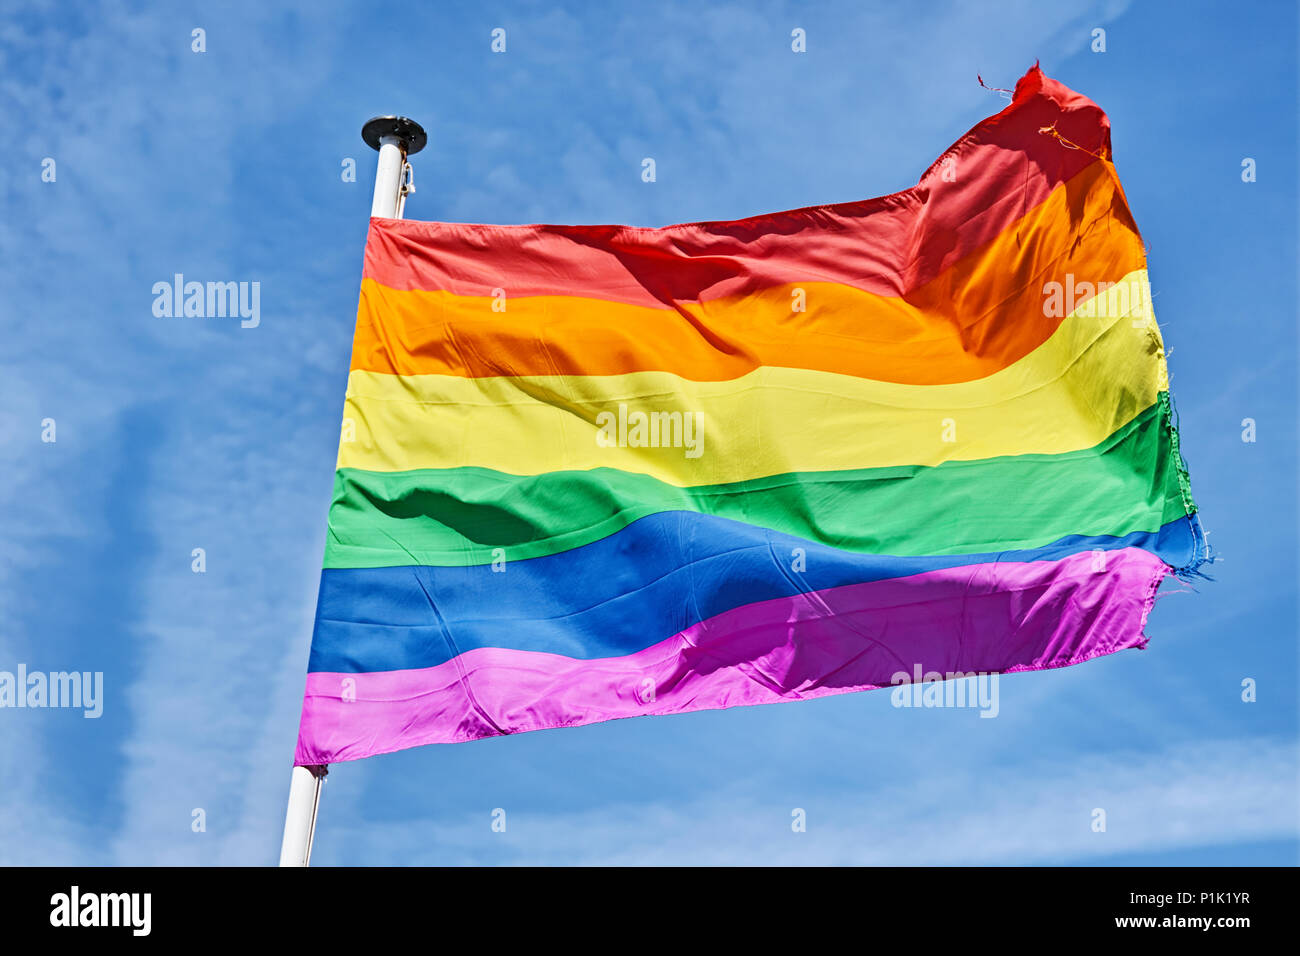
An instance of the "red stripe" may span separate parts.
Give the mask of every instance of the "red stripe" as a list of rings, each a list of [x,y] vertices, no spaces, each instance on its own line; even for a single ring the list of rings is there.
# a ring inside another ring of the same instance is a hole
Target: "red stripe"
[[[702,301],[797,281],[838,282],[881,295],[901,296],[936,277],[959,259],[996,237],[1048,197],[1052,190],[1109,151],[1109,120],[1095,104],[1033,68],[1019,82],[1011,105],[977,125],[930,167],[915,188],[880,198],[769,214],[730,222],[693,223],[652,229],[604,225],[576,226],[542,225],[506,226],[372,219],[363,275],[394,289],[442,290],[462,295],[488,295],[500,287],[510,296],[572,294],[638,305],[658,306],[677,301]],[[1078,149],[1040,131],[1051,126]]]

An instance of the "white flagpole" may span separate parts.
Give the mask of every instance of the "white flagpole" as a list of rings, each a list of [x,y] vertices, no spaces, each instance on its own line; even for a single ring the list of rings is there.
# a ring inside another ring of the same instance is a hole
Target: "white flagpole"
[[[323,766],[295,766],[292,770],[290,790],[279,865],[283,867],[304,866],[309,864],[321,789],[327,768]]]
[[[371,217],[402,218],[406,196],[415,191],[407,158],[423,149],[428,137],[419,124],[405,117],[382,116],[373,118],[363,125],[362,134],[364,141],[378,152],[378,166],[371,210]],[[308,767],[298,766],[293,767],[279,866],[309,866],[322,785],[328,770],[324,765]]]
[[[372,203],[371,217],[402,218],[405,196],[415,190],[410,180],[410,168],[405,158],[422,150],[427,142],[426,133],[418,123],[405,117],[383,116],[372,118],[363,125],[362,136],[366,143],[379,152],[376,180]]]

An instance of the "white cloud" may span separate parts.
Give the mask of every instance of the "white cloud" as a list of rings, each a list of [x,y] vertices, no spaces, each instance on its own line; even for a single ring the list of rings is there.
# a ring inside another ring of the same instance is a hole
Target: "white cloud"
[[[1247,738],[1180,745],[1155,754],[1128,751],[1035,761],[1008,770],[992,761],[982,768],[936,768],[913,780],[886,773],[888,784],[856,794],[820,793],[799,806],[807,813],[807,832],[792,832],[792,806],[757,802],[751,792],[739,790],[678,805],[654,803],[605,807],[595,811],[561,813],[506,806],[506,833],[491,831],[491,806],[471,819],[419,819],[398,825],[363,821],[346,826],[329,820],[331,807],[324,807],[314,863],[457,865],[490,862],[526,865],[874,865],[1060,864],[1134,853],[1297,838],[1297,745],[1272,739]],[[1106,810],[1106,832],[1092,831],[1094,808]]]

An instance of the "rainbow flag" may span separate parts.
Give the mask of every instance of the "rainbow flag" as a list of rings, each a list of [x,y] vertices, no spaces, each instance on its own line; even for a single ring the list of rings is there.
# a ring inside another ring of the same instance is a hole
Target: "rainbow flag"
[[[1034,68],[1018,82],[1011,104],[964,135],[909,190],[876,199],[674,227],[483,225],[371,220],[296,763],[327,764],[411,747],[628,717],[797,700],[899,684],[919,676],[1022,672],[1074,664],[1145,643],[1144,625],[1163,577],[1195,570],[1207,557],[1172,414],[1162,339],[1151,312],[1143,245],[1110,159],[1109,122],[1100,108]]]

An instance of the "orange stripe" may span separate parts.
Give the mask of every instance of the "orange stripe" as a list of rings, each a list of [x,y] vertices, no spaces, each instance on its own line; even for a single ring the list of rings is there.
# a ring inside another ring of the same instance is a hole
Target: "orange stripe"
[[[1073,275],[1076,282],[1115,281],[1145,265],[1144,251],[1109,163],[1097,162],[1055,190],[1048,199],[985,246],[902,298],[878,295],[839,283],[793,282],[740,296],[654,308],[575,296],[541,295],[504,299],[504,311],[493,311],[494,299],[435,291],[400,291],[363,279],[351,369],[403,375],[446,374],[465,376],[612,375],[638,371],[667,371],[698,382],[734,379],[764,365],[821,370],[898,383],[935,384],[968,381],[989,375],[1027,355],[1050,337],[1062,319],[1044,314],[1044,283]],[[804,290],[806,311],[792,311],[797,290]]]

